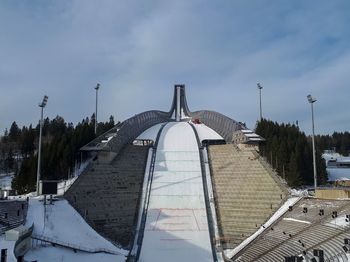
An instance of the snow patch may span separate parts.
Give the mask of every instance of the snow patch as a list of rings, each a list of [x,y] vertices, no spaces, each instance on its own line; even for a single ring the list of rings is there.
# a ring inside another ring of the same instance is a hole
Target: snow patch
[[[311,224],[311,222],[302,220],[300,220],[292,218],[283,218],[283,220],[288,221],[299,222],[300,223]]]
[[[345,220],[348,220],[346,219],[346,215],[341,215],[337,217],[326,223],[325,224],[325,225],[338,228],[340,227],[345,228],[350,226],[350,222]]]
[[[292,196],[302,196],[304,197],[308,196],[308,190],[306,189],[291,189],[289,190]]]
[[[14,177],[14,173],[10,173],[12,174],[0,174],[0,189],[7,190],[11,190],[11,184]]]

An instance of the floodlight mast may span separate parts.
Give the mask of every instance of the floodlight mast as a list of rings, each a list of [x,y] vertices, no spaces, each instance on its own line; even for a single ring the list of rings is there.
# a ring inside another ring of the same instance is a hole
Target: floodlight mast
[[[316,162],[315,144],[315,138],[314,123],[314,119],[313,102],[314,104],[317,100],[314,98],[309,94],[307,97],[308,101],[311,105],[312,121],[312,138],[313,156],[313,163],[314,181],[314,186],[316,192],[317,184],[317,179]]]
[[[43,119],[43,110],[46,105],[48,100],[48,96],[46,95],[45,95],[41,103],[39,103],[39,107],[41,108],[41,112],[40,125],[39,123],[40,129],[39,138],[38,155],[37,172],[36,191],[37,195],[39,195],[39,186],[41,171],[41,155],[42,137]]]
[[[100,85],[98,82],[95,88],[96,92],[96,101],[95,116],[95,135],[97,135],[97,118],[98,102],[98,91],[100,87]]]
[[[260,108],[260,122],[262,119],[262,107],[261,92],[262,88],[263,88],[260,83],[257,83],[257,86],[259,90],[259,94]]]

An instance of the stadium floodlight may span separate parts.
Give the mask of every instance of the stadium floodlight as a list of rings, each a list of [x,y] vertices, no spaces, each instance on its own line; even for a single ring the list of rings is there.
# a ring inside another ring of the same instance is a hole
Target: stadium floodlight
[[[43,107],[42,108],[46,106],[48,100],[48,96],[46,94],[43,98],[42,102],[40,104],[39,102],[39,107]]]
[[[314,114],[313,105],[317,100],[314,98],[309,94],[310,95],[307,95],[308,102],[311,104],[312,122],[312,138],[313,156],[313,162],[314,180],[314,186],[316,192],[317,184],[317,178],[316,163],[315,146],[315,141],[314,120]]]
[[[263,87],[262,87],[260,83],[257,83],[257,86],[259,90],[259,94],[260,108],[260,122],[262,119],[262,106],[261,95],[261,91]]]
[[[307,97],[307,98],[309,102],[309,103],[313,103],[317,101],[315,98],[314,98],[309,94]]]
[[[48,100],[48,96],[46,95],[45,94],[41,103],[39,103],[39,107],[41,108],[41,116],[39,125],[40,127],[39,140],[38,151],[38,155],[37,172],[36,191],[37,195],[39,195],[39,183],[40,179],[41,163],[41,153],[42,137],[43,119],[43,110],[46,105]]]
[[[97,135],[97,117],[98,101],[98,91],[100,87],[100,85],[98,82],[95,88],[94,88],[96,91],[96,101],[95,116],[95,135]]]

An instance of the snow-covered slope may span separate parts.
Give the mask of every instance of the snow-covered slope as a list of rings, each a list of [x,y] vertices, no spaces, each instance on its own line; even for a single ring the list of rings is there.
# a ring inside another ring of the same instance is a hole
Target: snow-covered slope
[[[101,260],[104,261],[124,261],[127,251],[119,248],[115,246],[95,232],[73,208],[69,204],[66,200],[55,201],[52,205],[47,205],[44,207],[43,202],[37,199],[30,199],[26,225],[29,226],[34,222],[34,230],[33,234],[36,235],[58,240],[62,242],[87,249],[105,249],[120,253],[124,255],[115,256],[107,255],[107,257],[113,257],[114,260]],[[54,250],[55,255],[60,251],[65,253],[66,249],[62,248],[56,249],[45,249],[42,253],[37,250],[30,251],[27,256],[31,259],[35,258],[35,254],[41,255]],[[65,260],[63,261],[79,261],[79,260]]]
[[[162,123],[153,126],[144,131],[141,135],[140,135],[135,139],[149,139],[155,141],[159,130],[163,123]]]
[[[195,127],[199,137],[200,141],[207,140],[223,140],[223,138],[216,132],[215,131],[204,124],[194,124],[194,128]]]
[[[195,135],[190,125],[184,122],[178,122],[176,123],[168,123],[163,130],[158,145],[148,213],[140,258],[140,261],[212,261],[212,255],[207,222],[202,181],[198,147]]]

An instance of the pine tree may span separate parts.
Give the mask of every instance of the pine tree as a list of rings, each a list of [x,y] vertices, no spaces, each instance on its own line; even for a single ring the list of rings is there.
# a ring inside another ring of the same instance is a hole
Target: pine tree
[[[16,122],[14,121],[11,126],[10,128],[9,135],[8,135],[10,140],[12,141],[16,141],[19,137],[21,133],[21,131],[18,126]]]

